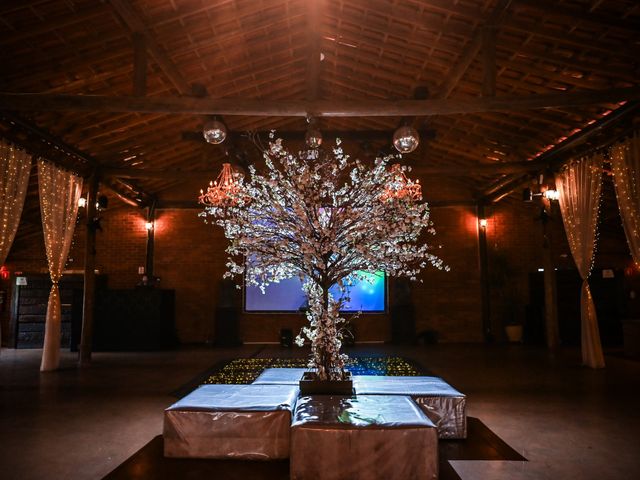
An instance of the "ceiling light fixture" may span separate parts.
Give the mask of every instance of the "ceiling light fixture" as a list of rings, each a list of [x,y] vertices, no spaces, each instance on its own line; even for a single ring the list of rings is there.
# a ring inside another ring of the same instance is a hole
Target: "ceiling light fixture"
[[[419,144],[420,138],[416,129],[409,125],[402,125],[394,131],[393,140],[393,146],[402,154],[406,154],[415,151]]]
[[[222,170],[215,181],[210,182],[206,192],[200,189],[199,203],[209,206],[216,207],[227,207],[236,205],[237,201],[237,195],[241,192],[243,175],[232,168],[230,163],[224,163]]]
[[[208,143],[214,144],[218,144],[223,143],[227,136],[227,129],[223,122],[216,117],[213,118],[213,119],[205,124],[203,128],[203,135],[205,139]]]
[[[321,131],[317,128],[316,124],[316,120],[312,117],[307,117],[308,127],[305,136],[305,143],[311,148],[316,149],[320,147],[323,140]]]

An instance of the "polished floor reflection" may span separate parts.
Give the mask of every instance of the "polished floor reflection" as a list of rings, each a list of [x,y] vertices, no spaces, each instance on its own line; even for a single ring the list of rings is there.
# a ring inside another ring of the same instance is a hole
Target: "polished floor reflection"
[[[580,367],[578,353],[571,349],[552,356],[542,349],[516,346],[451,345],[405,347],[381,346],[357,347],[355,353],[365,355],[399,355],[413,360],[468,395],[468,416],[476,418],[528,461],[492,461],[451,458],[451,465],[463,480],[475,479],[640,478],[640,448],[637,441],[640,422],[637,400],[640,389],[640,363],[608,356],[606,370],[591,370]],[[239,357],[290,357],[300,355],[301,351],[269,347],[247,346],[235,349],[190,349],[158,353],[97,353],[90,368],[76,369],[74,354],[63,354],[63,370],[41,375],[38,370],[41,352],[37,350],[2,350],[0,357],[0,457],[3,479],[102,479],[161,433],[163,409],[176,400],[172,394],[220,362]],[[264,466],[264,473],[282,474],[282,468]],[[243,467],[238,466],[237,474],[242,478]]]

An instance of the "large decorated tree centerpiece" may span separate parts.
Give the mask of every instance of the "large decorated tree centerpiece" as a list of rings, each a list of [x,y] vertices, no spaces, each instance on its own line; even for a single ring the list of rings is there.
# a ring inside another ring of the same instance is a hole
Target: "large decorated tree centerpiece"
[[[280,139],[274,140],[272,135],[269,147],[264,150],[265,170],[259,173],[254,166],[249,167],[250,179],[245,182],[235,176],[226,181],[234,186],[223,191],[225,198],[214,205],[208,205],[200,215],[213,218],[222,227],[230,243],[226,251],[229,255],[227,276],[243,275],[246,285],[258,285],[263,291],[268,284],[298,276],[308,297],[307,324],[295,341],[300,345],[308,340],[312,346],[309,366],[315,370],[317,380],[343,380],[346,356],[340,352],[344,319],[340,315],[340,307],[345,298],[334,298],[329,291],[335,284],[346,294],[349,284],[357,280],[366,280],[373,273],[382,271],[391,276],[405,276],[415,280],[421,270],[428,265],[441,269],[448,269],[424,240],[423,233],[434,233],[427,204],[422,201],[420,185],[406,178],[406,168],[392,162],[398,158],[393,155],[376,159],[372,166],[351,158],[343,151],[339,139],[332,150],[314,149],[292,153],[285,148]],[[216,192],[222,191],[216,182]]]

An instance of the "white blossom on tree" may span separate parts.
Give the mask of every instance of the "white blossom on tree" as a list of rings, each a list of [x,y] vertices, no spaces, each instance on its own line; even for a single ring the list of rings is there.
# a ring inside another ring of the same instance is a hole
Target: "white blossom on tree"
[[[244,275],[246,285],[258,285],[263,290],[270,283],[297,276],[303,280],[309,306],[307,313],[308,324],[295,341],[300,345],[308,338],[312,350],[309,367],[314,368],[319,380],[338,380],[343,378],[346,355],[340,353],[344,319],[339,315],[342,299],[332,298],[328,288],[337,284],[344,291],[354,279],[367,279],[362,272],[373,273],[383,271],[390,276],[404,276],[416,281],[419,272],[429,264],[439,269],[449,270],[441,259],[434,255],[422,236],[422,232],[435,233],[426,202],[422,202],[419,185],[405,177],[408,168],[389,164],[401,156],[393,155],[376,159],[372,166],[350,158],[343,150],[339,139],[331,151],[315,149],[291,153],[283,146],[281,138],[270,142],[264,152],[265,170],[262,174],[251,165],[249,180],[233,193],[225,207],[207,206],[201,215],[214,217],[217,224],[222,226],[230,243],[226,251],[229,255],[227,276]]]

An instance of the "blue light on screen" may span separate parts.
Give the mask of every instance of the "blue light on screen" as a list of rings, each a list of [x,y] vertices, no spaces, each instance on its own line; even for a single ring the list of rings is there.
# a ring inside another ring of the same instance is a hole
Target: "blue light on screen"
[[[257,286],[246,286],[245,291],[245,310],[251,312],[267,312],[272,311],[277,312],[290,311],[288,312],[302,311],[307,308],[307,299],[302,287],[302,282],[298,277],[286,279],[266,286],[264,295]],[[370,273],[362,272],[361,275],[365,276],[366,280],[353,280],[350,285],[346,285],[348,299],[345,303],[341,311],[346,312],[383,312],[385,308],[385,276],[383,272]],[[334,298],[339,298],[342,294],[336,285],[329,290]]]

